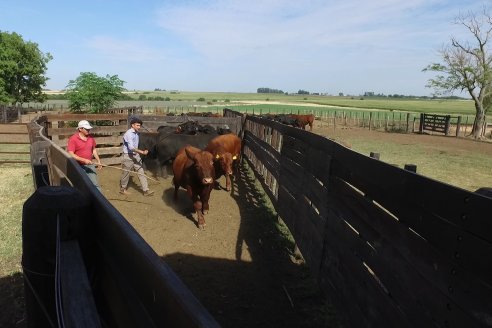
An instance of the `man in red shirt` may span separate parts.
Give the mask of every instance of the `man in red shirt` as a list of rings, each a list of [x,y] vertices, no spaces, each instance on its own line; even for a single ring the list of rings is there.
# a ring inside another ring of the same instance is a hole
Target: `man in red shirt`
[[[99,156],[96,149],[96,140],[89,134],[92,127],[87,120],[83,120],[78,123],[77,130],[79,130],[68,139],[67,150],[72,157],[80,164],[82,169],[85,171],[89,178],[99,191],[101,191],[97,178],[96,167],[96,163],[98,169],[102,168]],[[94,164],[93,157],[97,161]]]

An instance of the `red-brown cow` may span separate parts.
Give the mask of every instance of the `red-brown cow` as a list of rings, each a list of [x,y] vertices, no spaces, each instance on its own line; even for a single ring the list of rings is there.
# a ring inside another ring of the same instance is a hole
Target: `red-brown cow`
[[[223,135],[220,135],[212,139],[204,150],[211,152],[214,158],[215,178],[218,179],[224,174],[226,178],[226,190],[231,192],[231,179],[230,177],[233,173],[233,166],[235,166],[234,172],[238,170],[241,154],[241,140],[236,134],[227,134]]]
[[[173,183],[175,187],[174,198],[176,201],[178,197],[178,190],[180,186],[186,189],[188,196],[192,199],[198,222],[198,226],[201,230],[206,226],[204,215],[209,211],[209,199],[215,177],[214,174],[213,157],[211,153],[188,145],[179,150],[173,164],[173,170],[174,174]]]
[[[304,115],[292,114],[288,116],[296,119],[297,121],[297,126],[305,130],[306,125],[310,124],[309,125],[310,127],[310,131],[312,131],[314,119],[314,115],[312,114]]]

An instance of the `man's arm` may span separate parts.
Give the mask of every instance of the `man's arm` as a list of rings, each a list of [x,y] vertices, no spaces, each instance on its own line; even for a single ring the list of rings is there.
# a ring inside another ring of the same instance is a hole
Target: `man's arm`
[[[102,168],[101,162],[98,154],[96,148],[93,148],[93,153],[92,151],[93,157],[94,157],[96,161],[96,166],[97,164],[98,168]]]

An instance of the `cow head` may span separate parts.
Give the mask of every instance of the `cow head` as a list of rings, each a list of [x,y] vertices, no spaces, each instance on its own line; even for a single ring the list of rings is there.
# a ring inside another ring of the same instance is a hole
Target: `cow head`
[[[232,175],[233,171],[232,169],[234,157],[231,153],[225,152],[217,152],[214,157],[214,161],[219,165],[221,169],[225,174]]]
[[[185,150],[187,156],[193,163],[194,168],[196,172],[198,180],[205,185],[212,184],[214,180],[215,174],[213,163],[213,156],[210,152],[206,151],[202,151],[194,152],[190,151],[188,147]]]

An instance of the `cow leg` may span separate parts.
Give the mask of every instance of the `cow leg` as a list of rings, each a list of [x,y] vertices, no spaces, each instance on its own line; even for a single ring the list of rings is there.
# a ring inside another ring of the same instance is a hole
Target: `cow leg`
[[[226,180],[226,189],[227,191],[231,191],[231,179],[230,174],[225,173],[227,174],[225,174]]]
[[[166,163],[161,166],[160,165],[161,170],[161,174],[159,174],[163,177],[162,178],[166,179],[168,178],[167,165]]]
[[[197,216],[198,223],[198,227],[203,230],[206,224],[202,210],[202,201],[197,198],[194,201],[194,206]]]
[[[211,187],[207,187],[201,194],[200,198],[202,202],[202,210],[203,214],[208,214],[209,208],[209,201],[211,189]]]
[[[178,194],[179,184],[176,183],[173,177],[173,183],[175,187],[174,194],[174,200],[176,201],[178,198]]]

